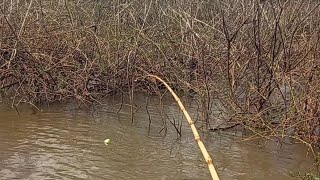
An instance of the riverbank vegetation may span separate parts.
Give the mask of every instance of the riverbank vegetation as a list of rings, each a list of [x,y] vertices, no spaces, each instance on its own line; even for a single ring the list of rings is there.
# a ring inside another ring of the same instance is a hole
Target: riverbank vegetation
[[[183,94],[194,96],[199,107],[199,114],[205,128],[213,131],[241,125],[255,134],[251,138],[265,138],[282,143],[289,138],[306,145],[311,149],[319,146],[320,122],[320,43],[320,2],[312,0],[281,0],[277,1],[251,0],[177,0],[164,1],[154,0],[142,1],[112,0],[108,1],[98,0],[77,1],[73,0],[58,0],[54,1],[36,0],[21,1],[15,0],[3,0],[1,4],[0,23],[0,83],[1,93],[11,97],[14,106],[22,102],[53,102],[74,98],[85,104],[96,102],[103,96],[118,93],[128,94],[132,103],[135,92],[157,93],[166,91],[164,87],[145,78],[145,71],[159,76],[169,82],[171,87]],[[224,107],[221,112],[225,128],[213,127],[214,119],[212,112],[217,102]]]

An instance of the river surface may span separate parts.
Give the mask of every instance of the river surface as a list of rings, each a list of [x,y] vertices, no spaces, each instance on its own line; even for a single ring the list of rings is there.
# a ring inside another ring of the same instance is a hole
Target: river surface
[[[41,106],[42,112],[35,113],[34,108],[27,104],[19,106],[19,115],[15,109],[0,102],[0,180],[23,179],[31,180],[40,179],[157,179],[162,180],[181,179],[210,179],[209,171],[195,142],[192,134],[180,111],[176,108],[176,103],[169,99],[164,99],[164,111],[171,120],[182,122],[182,137],[178,139],[176,131],[166,118],[159,107],[158,98],[152,98],[146,111],[146,97],[138,96],[135,101],[135,112],[133,124],[131,119],[129,106],[125,104],[117,115],[121,100],[117,97],[104,100],[104,105],[93,108],[78,108],[76,103],[61,103],[48,106]],[[235,133],[201,133],[221,180],[236,179],[279,179],[283,180],[292,179],[289,172],[308,171],[312,166],[312,158],[306,155],[307,151],[303,145],[284,145],[280,147],[273,143],[262,143],[258,141],[252,141],[238,142],[242,139]],[[111,139],[111,144],[105,145],[103,141],[107,138]],[[189,105],[187,109],[191,112],[195,112],[195,108]],[[162,131],[165,121],[168,129]],[[151,119],[151,124],[149,127],[149,114]],[[191,113],[191,117],[195,117],[195,113]]]

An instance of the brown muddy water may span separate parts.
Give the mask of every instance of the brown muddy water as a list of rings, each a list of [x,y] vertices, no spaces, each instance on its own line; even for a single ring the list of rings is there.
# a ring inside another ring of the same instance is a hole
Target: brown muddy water
[[[75,103],[63,103],[40,107],[43,111],[35,114],[32,107],[28,105],[19,106],[20,117],[11,106],[0,103],[0,179],[4,180],[19,179],[26,179],[30,180],[39,179],[157,179],[161,180],[170,179],[210,179],[209,173],[200,151],[193,140],[193,136],[183,117],[172,100],[164,99],[164,110],[172,120],[183,121],[182,130],[182,137],[177,139],[177,133],[167,119],[167,131],[161,131],[164,122],[159,112],[158,97],[153,98],[148,107],[148,111],[152,122],[149,129],[149,117],[145,107],[146,97],[139,95],[135,101],[137,108],[142,105],[135,115],[134,123],[131,122],[129,107],[124,105],[119,114],[116,113],[121,101],[116,98],[104,100],[104,106],[86,109],[79,109]],[[299,171],[304,172],[312,168],[312,158],[306,155],[305,147],[301,145],[284,145],[280,147],[273,143],[262,143],[257,141],[239,142],[240,138],[238,133],[232,131],[228,133],[206,133],[202,135],[209,152],[212,156],[219,175],[222,180],[235,179],[294,179],[288,174]],[[196,109],[189,105],[188,109],[194,118]],[[111,139],[112,143],[106,146],[103,141],[107,138]]]

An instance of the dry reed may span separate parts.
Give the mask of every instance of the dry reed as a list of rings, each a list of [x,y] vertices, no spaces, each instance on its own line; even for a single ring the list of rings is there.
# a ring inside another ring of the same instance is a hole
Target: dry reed
[[[207,164],[212,178],[214,180],[219,180],[218,174],[217,173],[213,164],[213,161],[206,149],[204,143],[203,143],[195,125],[193,120],[191,118],[185,107],[178,96],[176,94],[168,84],[163,80],[159,77],[155,75],[148,74],[147,76],[158,80],[165,85],[165,86],[169,91],[172,95],[178,104],[181,110],[184,114],[188,123],[190,126],[196,142],[197,142],[198,145]]]

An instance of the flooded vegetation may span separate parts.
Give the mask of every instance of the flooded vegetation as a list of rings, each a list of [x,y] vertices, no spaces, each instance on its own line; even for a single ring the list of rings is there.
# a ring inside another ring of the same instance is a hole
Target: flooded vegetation
[[[165,137],[171,142],[173,136],[184,134],[182,122],[169,118],[163,107],[163,98],[167,91],[162,84],[147,76],[151,74],[161,77],[186,101],[193,101],[190,107],[194,108],[196,125],[206,136],[213,136],[214,142],[208,141],[207,146],[213,148],[220,145],[215,142],[216,134],[237,130],[245,141],[265,141],[286,148],[288,142],[300,144],[316,162],[315,169],[319,165],[320,119],[320,48],[319,44],[320,34],[320,2],[313,0],[280,0],[276,1],[258,0],[171,0],[167,1],[151,0],[146,1],[106,0],[58,0],[54,1],[38,0],[21,1],[17,0],[1,0],[0,5],[0,93],[5,100],[1,104],[10,104],[13,116],[14,111],[24,117],[19,110],[22,106],[32,106],[36,117],[45,115],[39,111],[44,105],[73,101],[86,109],[99,105],[103,107],[104,100],[114,97],[120,97],[117,108],[113,113],[120,113],[127,109],[126,123],[134,125],[138,120],[152,123],[149,108],[142,112],[140,107],[149,107],[149,96],[157,95],[160,108],[159,115],[163,124],[160,133],[176,133]],[[69,132],[58,125],[50,123],[65,122],[69,118],[63,118],[58,121],[53,117],[46,120],[39,117],[38,121],[48,123],[43,125],[48,136],[56,134],[51,129],[57,129],[58,133]],[[135,105],[137,93],[144,93],[144,104],[139,106]],[[2,115],[1,122],[14,133],[13,126],[9,126],[6,116]],[[74,126],[95,122],[97,118],[93,117],[84,122],[74,123]],[[34,123],[35,119],[31,118],[23,122],[18,118],[20,125]],[[133,133],[143,133],[147,128],[142,128],[136,131],[131,126]],[[229,177],[230,173],[224,173],[219,164],[218,169],[223,176]],[[193,179],[184,168],[180,168],[187,178]],[[226,146],[234,138],[225,138]],[[116,126],[125,130],[120,132],[129,131],[126,126]],[[58,116],[69,114],[64,109]],[[225,156],[229,151],[212,157]],[[102,133],[101,127],[97,127],[96,131]],[[1,150],[8,150],[9,144]],[[138,115],[144,113],[140,120]],[[109,121],[116,122],[114,117]],[[181,147],[187,144],[178,143]],[[162,144],[168,141],[160,140]],[[289,151],[285,151],[291,157]],[[37,125],[36,129],[42,128]]]
[[[42,112],[35,114],[31,106],[25,105],[19,107],[21,118],[14,109],[6,106],[0,106],[0,169],[1,179],[118,179],[211,179],[202,156],[195,144],[187,123],[182,124],[182,137],[178,138],[177,134],[172,126],[168,126],[166,131],[161,131],[164,125],[159,112],[159,106],[157,97],[150,98],[149,112],[152,118],[152,122],[150,126],[146,109],[142,107],[135,115],[136,119],[132,125],[130,118],[129,107],[125,106],[117,115],[120,98],[107,99],[101,107],[84,110],[76,108],[77,104],[73,103],[55,104],[41,107]],[[306,155],[306,148],[302,145],[295,144],[280,146],[275,143],[263,141],[252,141],[236,142],[242,140],[241,133],[237,131],[231,131],[227,133],[210,133],[203,134],[203,139],[208,149],[213,155],[217,170],[221,179],[295,179],[289,174],[297,172],[309,172],[313,167],[313,158]],[[182,114],[176,106],[175,102],[168,99],[164,101],[164,108],[171,120],[174,118],[178,121],[184,122]],[[138,106],[146,104],[144,95],[140,95],[135,101]],[[107,146],[102,142],[107,138],[111,139],[111,143]],[[196,107],[189,107],[190,113],[195,115]]]

